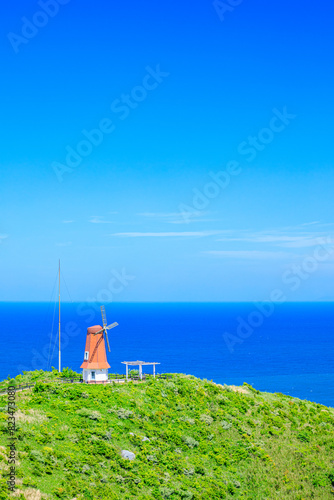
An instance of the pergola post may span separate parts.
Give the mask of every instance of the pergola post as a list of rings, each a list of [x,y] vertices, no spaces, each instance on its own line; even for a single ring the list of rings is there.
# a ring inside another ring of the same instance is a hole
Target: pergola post
[[[145,365],[153,365],[153,375],[154,379],[156,375],[156,370],[155,365],[161,363],[157,362],[147,362],[136,360],[138,361],[124,361],[121,363],[126,365],[126,381],[128,381],[129,375],[129,370],[128,372],[129,365],[132,366],[139,366],[139,379],[143,381],[143,375],[142,366]]]

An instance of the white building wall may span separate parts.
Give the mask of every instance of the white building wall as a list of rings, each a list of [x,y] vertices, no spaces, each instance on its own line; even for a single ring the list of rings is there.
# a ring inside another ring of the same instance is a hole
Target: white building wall
[[[108,380],[108,369],[93,370],[89,369],[83,369],[83,380],[86,382],[95,382],[93,381],[99,382],[103,382]],[[95,372],[95,379],[92,379],[92,376],[91,372]]]
[[[104,381],[108,380],[108,369],[102,369],[100,370],[96,370],[96,381]]]

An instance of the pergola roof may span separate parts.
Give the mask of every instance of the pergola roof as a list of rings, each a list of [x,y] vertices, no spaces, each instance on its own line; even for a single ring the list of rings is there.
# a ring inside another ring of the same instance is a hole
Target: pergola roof
[[[152,365],[156,365],[161,363],[157,362],[153,362],[135,361],[125,361],[120,363],[133,366]]]

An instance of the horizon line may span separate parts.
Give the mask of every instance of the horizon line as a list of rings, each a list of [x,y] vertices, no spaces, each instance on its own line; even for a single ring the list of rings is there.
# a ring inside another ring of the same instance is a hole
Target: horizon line
[[[283,302],[267,300],[256,300],[237,300],[233,301],[225,300],[220,301],[214,300],[209,300],[205,301],[201,300],[195,301],[128,301],[114,301],[110,302],[106,301],[89,301],[85,300],[71,301],[61,301],[62,304],[78,304],[82,303],[89,304],[134,304],[196,304],[200,303],[207,304],[205,303],[228,304],[251,303],[266,303],[283,304],[290,303],[288,304],[297,303],[334,303],[334,299],[322,300],[299,300],[291,301],[287,300]],[[41,303],[50,304],[58,301],[34,300],[36,301],[14,300],[0,300],[0,304],[20,303],[25,304],[34,304]]]

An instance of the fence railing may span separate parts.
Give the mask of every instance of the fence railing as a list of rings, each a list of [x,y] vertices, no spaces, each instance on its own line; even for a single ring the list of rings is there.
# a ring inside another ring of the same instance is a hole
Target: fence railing
[[[120,381],[126,381],[126,374],[109,374],[108,381],[91,381],[88,383],[99,384],[103,384],[115,382]],[[44,380],[41,382],[46,383],[56,382],[67,383],[87,383],[82,378],[78,379],[74,378],[62,378],[60,377],[54,380]],[[127,381],[136,381],[145,380],[149,378],[153,378],[153,374],[142,374],[142,379],[137,375],[131,376],[129,373]],[[36,381],[30,384],[18,385],[13,384],[16,391],[18,391],[34,387]],[[168,379],[172,378],[172,375],[166,374],[156,374],[154,378]],[[3,395],[7,393],[7,388],[3,388],[5,389],[0,389],[0,395]]]
[[[64,383],[82,383],[83,381],[83,379],[82,378],[78,379],[74,378],[63,378],[61,377],[54,380]]]
[[[15,391],[23,390],[28,388],[32,388],[35,384],[34,382],[33,384],[15,385],[12,386],[15,387]],[[4,390],[1,389],[0,391],[0,395],[6,394],[8,389],[8,388]]]
[[[81,383],[85,382],[82,377],[80,379],[74,378],[66,378],[60,377],[56,379],[53,381],[58,381],[64,383]],[[123,374],[109,374],[108,377],[108,382],[114,381],[117,380],[125,380],[127,375]],[[128,374],[128,380],[140,380],[140,379],[139,375],[132,375]],[[161,374],[156,374],[156,378],[164,378],[164,379],[173,377],[171,376],[173,375]],[[147,378],[153,377],[153,375],[151,374],[144,374],[143,372],[142,376],[142,380],[146,379]],[[100,381],[94,381],[97,383]]]

